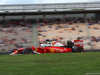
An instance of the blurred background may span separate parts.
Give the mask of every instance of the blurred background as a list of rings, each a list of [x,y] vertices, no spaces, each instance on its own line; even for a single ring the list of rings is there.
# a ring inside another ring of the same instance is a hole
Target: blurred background
[[[18,48],[23,47],[29,47],[33,46],[38,47],[39,44],[44,43],[46,39],[49,39],[55,41],[59,41],[66,44],[67,41],[70,40],[72,41],[77,40],[83,40],[84,42],[84,46],[85,50],[100,50],[100,11],[100,3],[99,1],[97,2],[79,2],[61,3],[57,3],[33,4],[6,4],[2,3],[0,6],[0,52],[9,52],[9,50]]]

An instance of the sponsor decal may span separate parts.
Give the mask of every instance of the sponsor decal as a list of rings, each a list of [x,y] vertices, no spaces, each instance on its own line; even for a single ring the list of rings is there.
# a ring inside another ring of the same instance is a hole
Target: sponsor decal
[[[83,42],[75,42],[75,45],[83,46]]]
[[[54,53],[54,49],[52,47],[50,50],[51,53]]]
[[[63,49],[66,50],[66,48]]]
[[[59,52],[59,50],[55,50],[57,51],[58,54]]]
[[[76,46],[77,45],[83,44],[83,42],[75,42]]]
[[[54,45],[54,43],[51,44]]]
[[[37,51],[37,48],[35,48],[35,51]]]

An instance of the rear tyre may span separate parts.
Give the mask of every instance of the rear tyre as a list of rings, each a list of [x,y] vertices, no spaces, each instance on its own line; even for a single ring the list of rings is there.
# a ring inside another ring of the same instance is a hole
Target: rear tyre
[[[73,46],[72,48],[72,52],[84,52],[84,51],[83,47],[77,46]]]
[[[22,50],[22,54],[33,54],[33,50],[30,48],[24,48],[26,49]]]

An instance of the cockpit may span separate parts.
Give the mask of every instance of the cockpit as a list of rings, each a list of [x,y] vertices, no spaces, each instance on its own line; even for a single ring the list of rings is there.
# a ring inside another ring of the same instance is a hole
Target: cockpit
[[[45,47],[56,46],[58,47],[65,46],[65,45],[59,42],[55,41],[51,42],[47,42],[46,44],[41,44],[40,48],[41,47]]]

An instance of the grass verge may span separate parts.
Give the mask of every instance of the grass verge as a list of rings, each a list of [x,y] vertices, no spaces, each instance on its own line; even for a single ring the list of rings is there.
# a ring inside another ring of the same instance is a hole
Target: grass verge
[[[37,54],[31,55],[33,54],[29,55],[13,55],[15,56],[7,55],[1,55],[0,58],[0,75],[87,75],[87,73],[100,73],[100,52],[88,52],[86,53],[63,53],[47,54]]]

